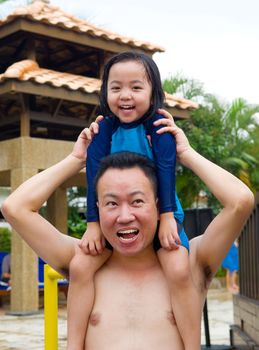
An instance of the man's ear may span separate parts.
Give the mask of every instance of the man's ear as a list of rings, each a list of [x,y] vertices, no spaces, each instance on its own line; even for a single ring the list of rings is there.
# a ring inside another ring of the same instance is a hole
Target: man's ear
[[[97,200],[96,205],[99,209],[99,204]]]
[[[156,199],[156,203],[157,213],[159,217],[159,201],[157,197]]]

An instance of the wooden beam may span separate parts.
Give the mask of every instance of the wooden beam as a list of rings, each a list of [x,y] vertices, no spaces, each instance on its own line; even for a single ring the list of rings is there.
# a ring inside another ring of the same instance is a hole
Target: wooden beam
[[[60,99],[57,103],[53,114],[52,117],[53,119],[57,119],[56,118],[59,112],[61,106],[63,102],[64,101]]]
[[[9,79],[0,84],[0,95],[6,93],[13,93],[20,92],[27,93],[35,95],[39,95],[56,99],[62,99],[65,101],[73,101],[79,103],[94,105],[99,105],[99,95],[96,93],[89,94],[85,92],[79,90],[75,91],[64,88],[58,87],[60,88],[53,87],[49,85],[43,85],[28,81],[24,82],[18,81],[14,79]],[[182,110],[174,107],[170,107],[165,105],[165,108],[177,119],[188,119],[190,111],[186,110]]]
[[[82,103],[87,104],[92,104],[94,105],[99,104],[99,97],[98,93],[87,93],[83,91],[78,90],[74,91],[64,87],[54,87],[50,85],[44,84],[39,84],[32,81],[19,81],[15,79],[9,79],[0,84],[0,94],[9,93],[15,93],[19,92],[24,93],[35,95],[39,95],[56,99],[61,99],[69,101],[73,101]]]
[[[151,50],[137,47],[137,46],[117,42],[110,39],[98,38],[82,32],[77,32],[73,31],[69,28],[62,28],[49,24],[42,23],[31,21],[27,19],[15,19],[20,22],[20,27],[25,31],[42,35],[54,38],[87,46],[102,49],[106,51],[118,53],[123,51],[134,50],[138,51],[145,52],[150,55],[158,51],[156,50]]]
[[[29,101],[29,97],[24,94],[20,94],[20,98],[22,107],[21,111],[20,120],[20,136],[30,136],[30,120]]]
[[[37,57],[36,53],[35,40],[33,36],[32,35],[28,35],[26,41],[26,55],[27,59],[33,60],[33,61],[37,62]]]
[[[3,127],[7,125],[13,124],[19,121],[20,120],[20,116],[18,115],[12,115],[14,116],[10,116],[6,117],[5,115],[5,118],[0,120],[0,127]]]
[[[184,119],[189,119],[190,115],[189,116],[190,111],[186,110],[182,110],[178,108],[173,107],[169,107],[165,105],[165,109],[170,113],[171,113],[175,120]]]
[[[47,113],[31,111],[30,115],[30,119],[33,121],[38,121],[43,123],[56,124],[68,126],[71,126],[83,128],[87,126],[87,120],[83,120],[69,117],[65,117],[57,116],[55,119],[51,114]]]
[[[153,50],[142,48],[132,45],[117,42],[110,39],[106,39],[102,38],[94,37],[86,33],[72,31],[70,28],[60,28],[54,25],[37,22],[29,20],[25,18],[15,18],[8,23],[4,24],[0,29],[0,39],[12,34],[16,34],[18,31],[23,30],[28,32],[50,37],[62,40],[87,46],[105,50],[105,51],[117,53],[130,50],[134,50],[144,52],[148,55],[151,56],[156,52],[160,50]]]
[[[21,29],[21,21],[13,20],[8,23],[5,24],[0,27],[0,38],[1,40],[4,39],[10,35],[16,35]]]

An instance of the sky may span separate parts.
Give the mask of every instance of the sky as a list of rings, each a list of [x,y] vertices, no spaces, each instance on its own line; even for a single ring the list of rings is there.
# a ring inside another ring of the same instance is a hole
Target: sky
[[[125,1],[119,0],[51,0],[51,3],[57,5],[66,11],[74,14],[108,30],[127,36],[133,37],[137,39],[154,43],[165,48],[165,53],[156,53],[153,57],[158,66],[163,79],[179,72],[189,78],[197,80],[203,83],[205,91],[215,95],[225,102],[232,102],[235,98],[242,97],[250,104],[259,104],[259,0],[129,0]],[[4,12],[3,7],[8,7],[7,12],[14,8],[14,4],[27,2],[11,0],[5,5],[1,5],[0,14]]]

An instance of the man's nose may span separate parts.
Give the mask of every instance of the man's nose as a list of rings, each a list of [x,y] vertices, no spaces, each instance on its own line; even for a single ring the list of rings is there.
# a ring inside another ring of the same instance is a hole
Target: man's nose
[[[120,209],[119,216],[118,214],[117,221],[119,223],[127,223],[132,221],[136,218],[135,217],[131,209],[128,205],[123,205]]]

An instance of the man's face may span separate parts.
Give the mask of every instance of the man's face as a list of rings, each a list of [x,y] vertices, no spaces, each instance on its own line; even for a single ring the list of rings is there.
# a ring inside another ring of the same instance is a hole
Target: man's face
[[[136,167],[134,168],[121,170],[119,169],[108,169],[99,180],[97,188],[100,223],[103,234],[116,251],[123,255],[128,256],[134,255],[152,247],[152,243],[157,225],[158,215],[155,194],[151,183],[140,168]]]

